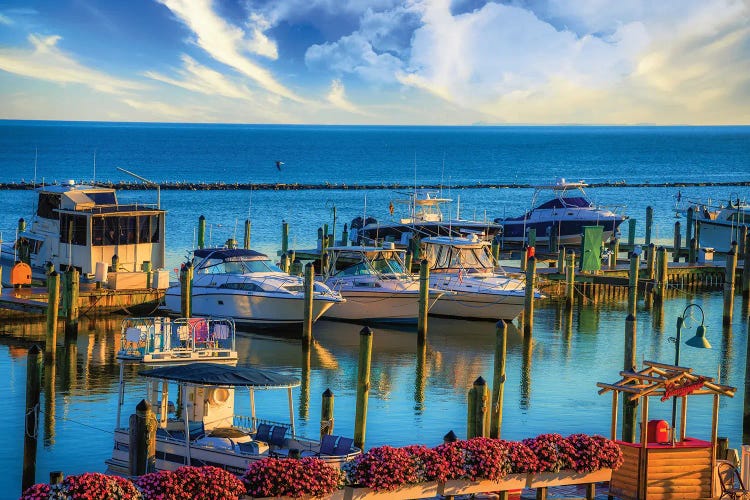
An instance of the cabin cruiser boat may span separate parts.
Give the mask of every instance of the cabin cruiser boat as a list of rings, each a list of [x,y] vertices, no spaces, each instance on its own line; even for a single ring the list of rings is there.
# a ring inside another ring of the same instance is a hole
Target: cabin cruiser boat
[[[36,212],[28,229],[24,221],[19,221],[19,231],[14,242],[3,243],[0,252],[0,265],[10,268],[18,261],[26,262],[31,268],[33,279],[46,280],[45,264],[50,261],[58,271],[69,266],[78,269],[84,278],[93,277],[97,269],[97,262],[106,271],[106,263],[112,263],[112,257],[116,255],[119,261],[118,268],[112,271],[124,271],[141,272],[143,262],[149,261],[154,270],[165,266],[165,211],[160,209],[158,205],[138,204],[119,204],[114,188],[77,184],[73,180],[61,185],[48,185],[35,189],[38,195]]]
[[[285,273],[273,263],[267,255],[253,250],[229,248],[195,249],[192,261],[194,276],[192,284],[192,311],[195,315],[230,317],[236,322],[261,326],[290,326],[302,324],[304,315],[304,278]],[[316,282],[314,286],[313,309],[313,321],[317,320],[333,305],[344,301],[341,296],[322,283]],[[181,309],[181,287],[178,282],[167,289],[165,299],[166,309],[174,313],[179,313]]]
[[[407,198],[394,200],[395,205],[392,201],[389,207],[393,221],[379,221],[372,217],[358,217],[352,220],[350,228],[350,238],[354,245],[377,245],[383,241],[390,241],[400,246],[404,247],[408,245],[411,238],[420,238],[434,236],[458,236],[463,233],[471,233],[479,235],[487,240],[491,239],[503,229],[500,225],[488,220],[479,221],[462,219],[458,218],[445,220],[440,206],[453,200],[441,197],[439,191],[425,190],[417,190],[409,194]],[[403,207],[406,213],[400,217],[394,217],[395,206]]]
[[[451,292],[441,297],[430,310],[430,315],[489,320],[513,320],[523,310],[525,298],[525,280],[514,278],[503,272],[496,270],[489,243],[472,235],[468,237],[455,238],[449,237],[434,237],[421,240],[422,255],[430,264],[430,287]],[[541,298],[541,294],[535,291],[535,298]]]
[[[725,253],[731,251],[732,241],[740,242],[743,227],[750,227],[750,205],[739,198],[724,205],[714,206],[698,203],[691,205],[694,209],[694,219],[696,224],[700,246],[706,248],[712,248],[716,251]]]
[[[554,185],[537,186],[532,197],[531,209],[519,217],[496,218],[495,222],[503,226],[502,242],[522,244],[526,242],[528,229],[535,229],[537,243],[549,243],[550,234],[556,234],[559,245],[580,245],[584,226],[604,226],[603,241],[609,240],[617,231],[619,226],[627,217],[602,206],[595,205],[582,188],[588,186],[584,181],[568,182],[560,177]],[[554,193],[551,199],[539,204],[538,199],[542,193],[550,190]]]
[[[302,456],[316,456],[334,465],[348,461],[361,454],[361,450],[353,446],[353,439],[339,436],[330,447],[331,435],[319,441],[297,435],[294,420],[293,388],[300,386],[300,380],[291,376],[244,366],[232,366],[214,363],[195,362],[186,364],[166,366],[139,372],[147,381],[145,398],[152,406],[157,418],[155,470],[173,470],[185,465],[211,465],[220,467],[239,475],[245,473],[250,462],[271,456],[288,456],[293,449]],[[130,446],[128,419],[121,418],[126,384],[121,376],[120,383],[121,398],[118,406],[112,457],[106,461],[109,474],[132,475],[129,450]],[[256,391],[284,390],[288,392],[289,422],[274,422],[256,417]],[[247,389],[250,398],[239,401],[240,389]],[[249,415],[237,414],[241,404],[249,410]],[[176,407],[168,398],[177,398],[182,403]]]
[[[235,363],[238,358],[235,343],[235,326],[232,318],[205,318],[197,317],[172,319],[168,317],[128,317],[121,322],[121,348],[116,355],[118,360],[138,361],[149,364],[183,363],[193,361],[203,361]]]
[[[404,260],[405,250],[396,249],[394,243],[384,243],[382,247],[373,247],[339,246],[327,248],[328,260],[328,268],[322,278],[326,285],[342,295],[347,301],[331,308],[324,314],[325,318],[355,321],[406,322],[417,322],[420,290],[419,277],[406,271]],[[430,291],[430,308],[444,292]]]

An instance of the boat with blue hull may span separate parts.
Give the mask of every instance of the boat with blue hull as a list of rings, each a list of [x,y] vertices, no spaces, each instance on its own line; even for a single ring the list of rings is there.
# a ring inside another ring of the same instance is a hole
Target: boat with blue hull
[[[526,242],[529,228],[536,231],[536,242],[548,244],[551,235],[556,237],[559,245],[580,245],[584,226],[600,226],[604,227],[603,238],[605,242],[617,233],[619,225],[628,217],[615,211],[621,207],[606,207],[595,204],[583,190],[587,185],[584,181],[568,182],[562,178],[552,185],[537,186],[531,201],[532,209],[520,216],[504,218],[496,218],[495,222],[503,226],[502,242],[522,244]],[[553,191],[553,197],[542,203],[537,204],[540,195],[547,191]]]

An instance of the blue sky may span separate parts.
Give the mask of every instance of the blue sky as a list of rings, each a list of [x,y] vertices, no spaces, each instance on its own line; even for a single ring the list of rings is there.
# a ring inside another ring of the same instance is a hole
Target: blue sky
[[[496,2],[473,0],[52,0],[30,1],[4,0],[0,5],[0,118],[72,120],[247,123],[396,124],[750,124],[750,0],[516,0]]]

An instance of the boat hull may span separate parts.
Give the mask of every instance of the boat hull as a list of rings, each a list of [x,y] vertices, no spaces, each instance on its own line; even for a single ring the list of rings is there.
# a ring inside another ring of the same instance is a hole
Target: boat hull
[[[235,322],[247,325],[270,326],[286,326],[301,325],[304,319],[304,299],[302,295],[291,295],[287,297],[274,297],[269,294],[257,294],[219,292],[194,288],[192,296],[192,314],[203,316],[232,317]],[[313,301],[313,322],[321,317],[328,309],[340,300],[330,298],[323,298],[316,296]],[[165,299],[166,309],[174,313],[179,313],[181,308],[180,301],[180,291],[178,287],[170,287],[167,291]]]
[[[371,289],[366,291],[350,290],[339,290],[346,302],[337,304],[325,313],[323,318],[354,321],[373,321],[410,323],[417,321],[418,314],[419,292],[392,292],[386,291],[380,292]]]
[[[713,248],[715,251],[725,253],[731,251],[732,241],[739,241],[741,237],[741,231],[743,224],[732,223],[718,220],[713,220],[699,219],[698,224],[700,235],[700,246],[706,248]]]
[[[526,239],[526,231],[531,228],[535,229],[537,244],[544,243],[549,244],[549,232],[557,232],[559,245],[580,245],[584,226],[600,226],[604,227],[603,236],[603,241],[610,239],[616,233],[619,226],[625,219],[618,216],[618,218],[602,219],[553,220],[537,221],[514,221],[508,221],[500,222],[504,229],[501,241],[515,243],[524,243]]]
[[[511,320],[517,317],[524,309],[525,295],[524,282],[502,276],[490,277],[484,279],[437,273],[430,277],[430,284],[431,288],[453,292],[447,293],[437,300],[430,311],[430,315],[482,320]]]

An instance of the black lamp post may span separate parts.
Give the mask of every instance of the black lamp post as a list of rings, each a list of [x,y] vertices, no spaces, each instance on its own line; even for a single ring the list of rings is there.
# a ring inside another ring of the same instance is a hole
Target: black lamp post
[[[686,319],[691,318],[688,314],[691,308],[696,308],[700,313],[700,325],[697,327],[695,336],[685,341],[686,345],[697,348],[703,348],[710,349],[711,345],[706,338],[706,328],[704,325],[704,313],[699,304],[691,303],[686,306],[682,313],[677,319],[676,330],[677,328],[677,337],[668,339],[675,342],[675,366],[679,366],[680,360],[681,329]],[[672,407],[672,423],[673,443],[676,421],[677,398],[674,395]]]

